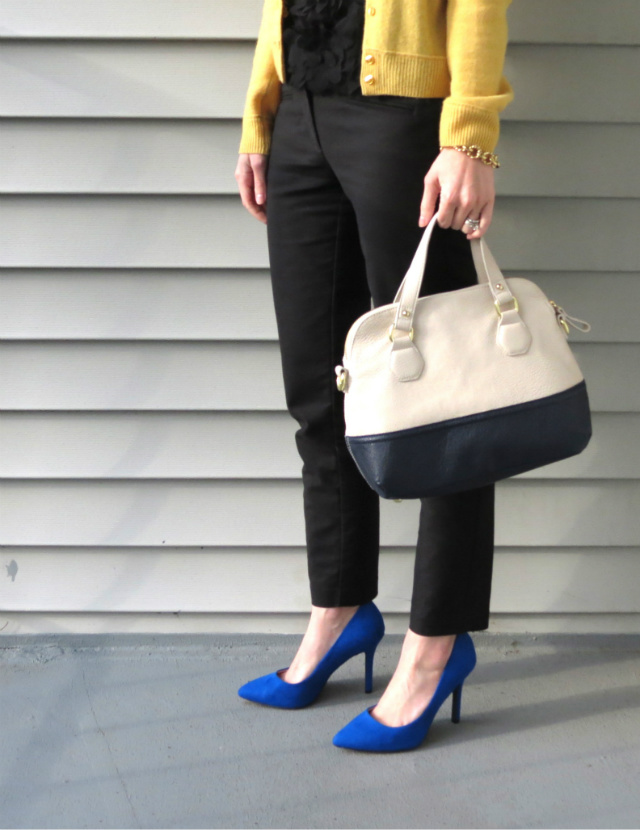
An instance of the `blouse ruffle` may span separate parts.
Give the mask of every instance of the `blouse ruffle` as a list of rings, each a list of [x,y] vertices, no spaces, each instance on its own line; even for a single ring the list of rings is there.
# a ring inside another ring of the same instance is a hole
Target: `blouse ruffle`
[[[298,88],[304,88],[314,93],[361,95],[360,80],[361,51],[364,23],[364,10],[365,0],[285,0],[288,9],[282,23],[282,39],[287,83]]]

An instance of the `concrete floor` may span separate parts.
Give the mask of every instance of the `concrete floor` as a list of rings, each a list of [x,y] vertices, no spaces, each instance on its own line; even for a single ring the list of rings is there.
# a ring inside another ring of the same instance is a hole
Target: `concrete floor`
[[[345,723],[378,698],[396,663],[401,639],[387,634],[376,655],[374,695],[363,693],[363,657],[355,657],[333,676],[319,700],[310,708],[294,711],[271,710],[239,699],[235,691],[245,680],[287,665],[300,638],[296,636],[79,636],[2,639],[0,647],[2,733],[0,823],[3,828],[277,828],[640,828],[640,635],[508,635],[476,632],[478,665],[463,687],[461,723],[450,723],[450,698],[439,711],[424,744],[416,751],[391,755],[360,754],[332,747],[331,737]]]

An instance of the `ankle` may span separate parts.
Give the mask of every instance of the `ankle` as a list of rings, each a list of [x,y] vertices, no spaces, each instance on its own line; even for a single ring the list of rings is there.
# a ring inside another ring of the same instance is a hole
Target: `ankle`
[[[406,634],[401,653],[401,662],[415,671],[435,671],[442,670],[450,657],[457,635],[427,636],[418,634],[409,629]]]
[[[340,627],[355,614],[360,606],[328,607],[312,606],[311,619],[316,623],[324,627],[335,628]]]

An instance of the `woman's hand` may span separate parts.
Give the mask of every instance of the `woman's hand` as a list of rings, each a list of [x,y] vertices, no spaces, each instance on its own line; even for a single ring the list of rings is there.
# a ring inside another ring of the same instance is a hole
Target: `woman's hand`
[[[477,159],[473,159],[461,152],[451,148],[443,148],[424,178],[424,193],[420,208],[419,226],[426,226],[433,216],[438,195],[440,195],[439,207],[436,221],[441,227],[462,230],[469,239],[480,238],[487,230],[491,222],[495,199],[494,168]],[[469,225],[463,227],[466,218],[480,219],[480,227],[476,230],[471,230]]]
[[[247,210],[258,219],[266,224],[267,220],[266,211],[266,174],[268,162],[268,154],[252,153],[240,153],[235,172],[235,177],[238,184],[242,203]]]

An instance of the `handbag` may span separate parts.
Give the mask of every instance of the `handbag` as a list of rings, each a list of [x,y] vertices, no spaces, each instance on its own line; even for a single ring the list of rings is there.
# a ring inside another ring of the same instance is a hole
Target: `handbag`
[[[436,219],[435,215],[427,225],[393,303],[380,306],[358,317],[347,332],[342,365],[335,366],[337,387],[344,393],[345,442],[363,478],[381,497],[398,500],[453,493],[485,485],[581,453],[592,436],[590,408],[584,376],[568,344],[569,324],[582,331],[590,331],[590,324],[569,315],[528,278],[504,277],[483,238],[469,240],[479,284],[459,289],[420,297],[430,239]]]

